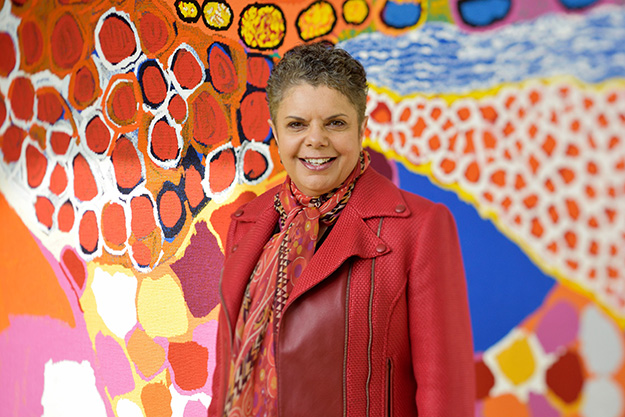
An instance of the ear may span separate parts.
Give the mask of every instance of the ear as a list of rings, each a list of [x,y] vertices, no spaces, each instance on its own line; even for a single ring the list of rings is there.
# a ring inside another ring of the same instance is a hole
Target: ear
[[[366,116],[364,118],[361,126],[360,127],[360,132],[359,130],[360,137],[360,141],[361,147],[363,142],[365,134],[365,131],[367,127],[368,119],[370,117]]]
[[[277,144],[278,142],[277,131],[273,122],[271,119],[268,119],[267,122],[270,127],[272,131],[273,136]]]

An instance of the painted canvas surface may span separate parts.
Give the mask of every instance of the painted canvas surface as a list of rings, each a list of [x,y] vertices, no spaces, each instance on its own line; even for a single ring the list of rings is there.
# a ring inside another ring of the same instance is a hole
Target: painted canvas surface
[[[219,302],[218,284],[230,215],[241,205],[285,178],[268,124],[265,88],[271,68],[288,48],[302,42],[326,39],[349,51],[365,65],[370,81],[366,143],[373,157],[373,166],[402,188],[450,206],[458,225],[468,283],[474,337],[477,386],[476,417],[625,417],[625,0],[283,0],[252,2],[233,0],[0,0],[0,387],[0,416],[204,417],[210,400]]]

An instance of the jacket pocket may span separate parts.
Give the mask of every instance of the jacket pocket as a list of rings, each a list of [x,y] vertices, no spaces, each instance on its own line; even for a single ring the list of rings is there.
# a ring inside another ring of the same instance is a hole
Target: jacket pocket
[[[388,417],[393,417],[393,363],[391,358],[387,358],[386,369],[386,394],[385,415]]]

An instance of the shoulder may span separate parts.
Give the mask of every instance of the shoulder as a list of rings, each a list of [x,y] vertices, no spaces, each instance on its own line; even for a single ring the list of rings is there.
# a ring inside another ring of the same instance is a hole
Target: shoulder
[[[250,201],[240,206],[231,216],[233,221],[256,221],[260,214],[269,208],[273,208],[274,202],[274,198],[278,191],[279,191],[280,185],[278,185],[261,194]]]

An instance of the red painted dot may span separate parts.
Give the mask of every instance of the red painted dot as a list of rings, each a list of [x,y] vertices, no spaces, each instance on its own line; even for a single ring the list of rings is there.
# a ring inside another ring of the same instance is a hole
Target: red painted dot
[[[72,228],[74,223],[75,217],[74,208],[71,202],[69,200],[64,203],[60,206],[57,216],[57,222],[59,230],[63,232],[69,232]]]
[[[86,279],[87,273],[86,268],[82,260],[78,256],[75,251],[70,249],[66,249],[61,256],[63,264],[69,273],[71,277],[76,284],[79,289],[83,289],[82,288]]]
[[[105,152],[108,148],[111,140],[111,134],[100,115],[95,115],[88,123],[85,130],[86,143],[90,150],[96,153],[101,154]]]
[[[226,118],[217,101],[209,92],[204,91],[195,98],[191,104],[192,112],[194,116],[193,125],[193,139],[202,145],[209,146],[215,145],[227,139],[228,126]]]
[[[117,203],[110,203],[103,206],[101,221],[102,234],[105,241],[113,246],[120,246],[124,244],[126,240],[126,221],[123,207]]]
[[[253,92],[245,97],[242,101],[240,106],[241,118],[241,124],[245,138],[252,140],[261,141],[268,137],[270,132],[270,128],[267,121],[270,117],[269,109],[266,100],[266,95],[262,92]]]
[[[50,180],[50,191],[59,196],[66,188],[68,183],[68,179],[65,170],[61,165],[57,163],[54,168],[51,175]]]
[[[25,152],[26,156],[27,179],[30,187],[35,188],[40,185],[44,177],[47,167],[47,159],[37,148],[31,145],[28,145]]]
[[[0,76],[7,77],[14,68],[16,64],[16,49],[12,39],[10,35],[5,32],[0,32],[0,56],[4,57],[0,61]]]
[[[35,205],[35,210],[38,221],[49,229],[52,227],[52,221],[54,210],[54,206],[47,197],[38,196]]]
[[[71,137],[70,135],[64,132],[58,131],[53,131],[50,136],[50,142],[52,149],[57,155],[61,155],[65,154],[68,148],[70,143]]]
[[[136,241],[136,242],[132,244],[131,248],[132,256],[138,265],[141,266],[146,267],[150,265],[152,255],[150,250],[146,244],[140,241]]]
[[[232,93],[238,88],[238,80],[235,68],[231,58],[220,45],[213,45],[210,49],[208,60],[209,64],[209,70],[212,83],[216,90],[222,93]]]
[[[128,22],[119,15],[111,14],[105,18],[98,36],[104,58],[109,62],[113,64],[117,64],[135,53],[137,46],[133,30]]]
[[[119,83],[113,90],[109,98],[108,105],[110,118],[119,125],[126,125],[131,123],[134,121],[137,111],[137,100],[134,93],[134,89],[131,83],[123,82],[125,83]]]
[[[495,382],[494,377],[488,366],[481,360],[475,363],[476,389],[476,397],[478,400],[487,397]]]
[[[387,105],[381,102],[377,106],[371,113],[371,117],[376,121],[380,123],[390,123],[392,116],[390,110]]]
[[[581,361],[577,353],[573,351],[567,351],[547,370],[545,380],[547,385],[556,396],[566,403],[571,404],[577,400],[582,390],[584,382],[584,374]]]
[[[200,174],[192,164],[185,172],[185,192],[189,203],[192,208],[197,207],[202,201],[205,197],[201,182],[202,178]]]
[[[50,39],[51,53],[52,60],[60,69],[71,69],[79,60],[82,54],[84,46],[84,39],[79,26],[73,15],[68,12],[60,17],[54,25]]]
[[[151,133],[151,149],[155,157],[160,160],[164,161],[176,159],[179,153],[178,142],[177,136],[174,128],[167,123],[163,118],[155,123]]]
[[[12,110],[15,117],[22,120],[29,120],[33,117],[34,109],[35,91],[30,79],[23,77],[18,77],[14,79],[9,91],[9,96]]]
[[[152,203],[148,196],[143,195],[132,198],[131,203],[131,212],[132,216],[131,221],[131,228],[132,232],[137,238],[142,239],[151,233],[156,227]]]
[[[154,105],[158,105],[166,99],[167,91],[167,84],[160,69],[155,65],[147,65],[141,75],[140,83],[147,101]]]
[[[87,161],[80,153],[74,158],[73,165],[74,174],[73,172],[74,192],[75,196],[82,201],[89,201],[97,196],[97,187],[95,179]]]
[[[97,248],[99,231],[95,212],[91,211],[86,211],[81,218],[79,225],[79,242],[84,252],[89,254],[95,252]]]
[[[208,359],[208,350],[195,342],[176,343],[172,342],[169,344],[168,359],[172,368],[173,378],[176,384],[183,390],[193,390],[201,388],[205,385],[208,377],[207,365]]]
[[[96,81],[97,77],[93,74],[91,69],[87,66],[83,66],[74,74],[73,95],[76,104],[84,108],[89,105],[95,100],[96,86]]]
[[[175,94],[171,99],[168,106],[168,110],[171,116],[176,122],[180,123],[186,118],[187,112],[187,106],[185,101],[179,96],[181,95]]]
[[[231,149],[225,149],[215,156],[210,162],[210,174],[209,181],[211,190],[216,193],[223,191],[231,185],[235,178],[236,168],[234,151]]]
[[[253,56],[248,58],[247,65],[247,71],[248,83],[256,87],[261,88],[266,88],[268,79],[270,74],[271,70],[269,63],[266,58],[258,56]]]
[[[4,160],[8,163],[17,161],[20,157],[21,154],[22,144],[27,134],[25,131],[18,127],[13,125],[10,125],[5,132],[3,136],[2,146],[3,156]]]
[[[0,126],[2,126],[3,125],[7,115],[7,111],[6,104],[4,98],[4,97],[1,93],[0,95]]]
[[[25,21],[23,20],[20,26],[19,31],[20,44],[23,58],[25,63],[28,65],[32,65],[36,63],[41,59],[43,52],[43,36],[41,30],[36,22],[32,21]]]
[[[131,190],[137,185],[138,185],[142,178],[142,172],[141,163],[136,149],[130,140],[123,136],[117,140],[111,155],[112,162],[118,187],[125,190]]]
[[[173,72],[180,86],[185,89],[194,89],[203,79],[202,68],[193,54],[183,48],[177,51],[173,60]]]
[[[268,167],[267,161],[265,157],[260,153],[251,149],[246,151],[243,159],[243,169],[245,177],[249,180],[254,180],[258,178],[264,174]]]
[[[182,214],[182,204],[176,192],[172,190],[168,190],[162,194],[159,205],[159,214],[162,222],[165,227],[170,228],[174,227],[180,218]]]
[[[167,24],[159,17],[148,11],[141,16],[139,24],[140,37],[143,44],[144,50],[154,54],[162,49],[166,45],[168,38]]]
[[[58,93],[47,91],[37,93],[37,108],[38,109],[37,116],[39,120],[52,124],[61,118],[64,110],[62,100]]]

